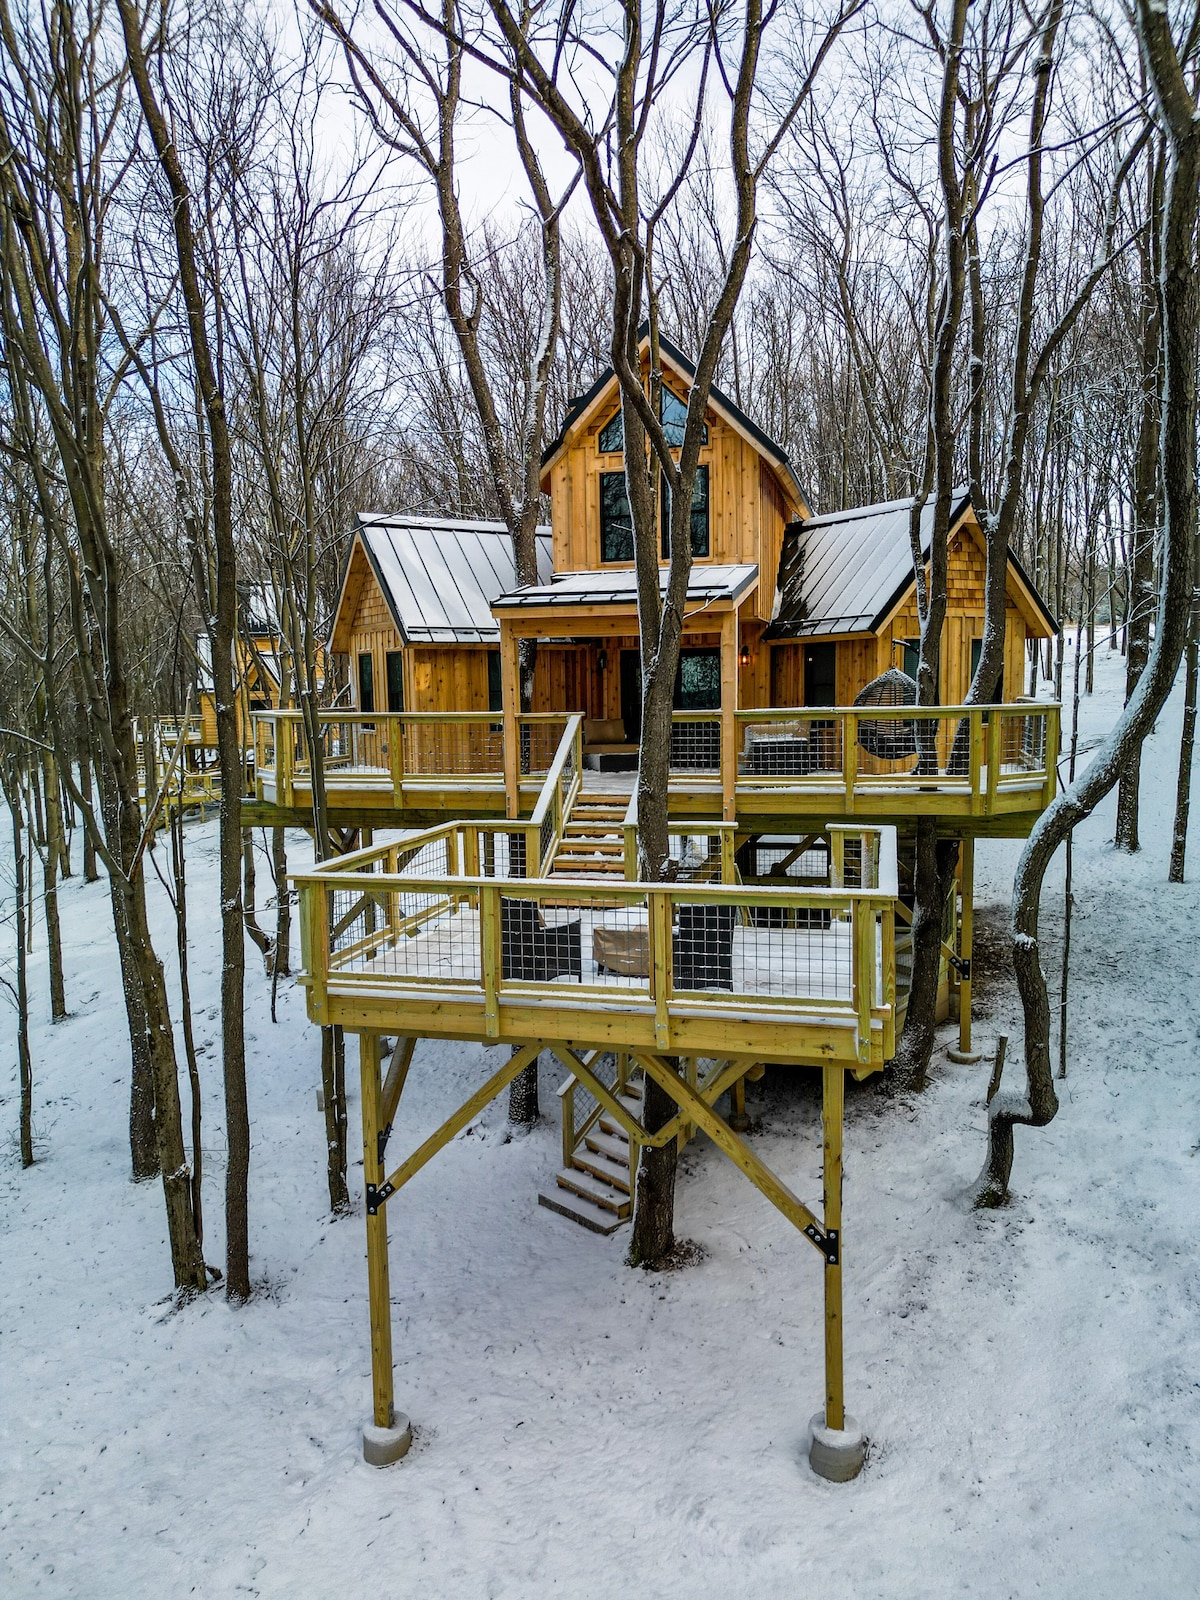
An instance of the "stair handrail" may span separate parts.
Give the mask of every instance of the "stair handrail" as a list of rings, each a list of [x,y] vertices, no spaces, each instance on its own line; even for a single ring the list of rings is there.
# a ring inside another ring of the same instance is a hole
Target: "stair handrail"
[[[539,877],[547,877],[550,872],[581,785],[583,715],[572,714],[567,717],[566,726],[545,778],[530,821],[525,827],[527,862],[536,861]]]

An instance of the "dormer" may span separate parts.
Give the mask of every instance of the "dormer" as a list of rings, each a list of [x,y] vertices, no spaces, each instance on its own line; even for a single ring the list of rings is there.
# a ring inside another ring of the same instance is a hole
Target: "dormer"
[[[700,452],[692,511],[693,560],[721,565],[753,564],[767,579],[759,584],[757,607],[764,621],[770,617],[784,529],[789,522],[808,515],[808,506],[785,453],[715,386],[705,413],[705,438]],[[625,484],[624,441],[619,386],[611,367],[571,406],[563,431],[543,456],[541,486],[551,499],[555,573],[632,568],[633,535]],[[668,339],[659,338],[663,377],[662,420],[669,440],[680,445],[694,367]],[[644,333],[640,346],[643,381],[649,386],[649,340]],[[660,560],[665,566],[669,554],[660,532]]]

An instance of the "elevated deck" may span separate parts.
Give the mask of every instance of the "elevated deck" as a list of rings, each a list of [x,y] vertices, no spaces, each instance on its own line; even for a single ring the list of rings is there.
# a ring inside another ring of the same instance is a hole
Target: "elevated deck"
[[[826,889],[746,888],[711,880],[657,884],[521,877],[527,835],[493,823],[455,822],[394,843],[354,852],[295,878],[300,890],[304,975],[311,1021],[382,1033],[671,1053],[695,1057],[842,1064],[860,1073],[878,1069],[894,1050],[896,1019],[896,854],[893,828],[838,830],[833,884]]]
[[[1054,795],[1060,719],[1058,705],[1023,702],[991,707],[780,709],[675,713],[670,765],[670,810],[675,817],[735,820],[742,833],[812,829],[832,820],[901,824],[932,816],[953,836],[998,835],[1024,837]],[[379,714],[322,714],[323,766],[330,814],[344,826],[421,827],[454,818],[528,818],[572,718],[549,714],[518,717],[510,738],[497,714]],[[257,713],[254,791],[246,821],[303,825],[311,815],[312,769],[299,712]],[[596,774],[616,792],[633,790],[634,774]],[[582,769],[589,752],[580,744],[576,760]]]

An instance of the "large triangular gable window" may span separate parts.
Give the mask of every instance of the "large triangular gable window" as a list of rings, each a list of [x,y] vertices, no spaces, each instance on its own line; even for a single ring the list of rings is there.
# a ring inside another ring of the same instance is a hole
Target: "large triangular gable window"
[[[687,414],[687,404],[665,385],[662,392],[661,416],[668,444],[675,449],[682,446]],[[598,450],[603,454],[622,454],[624,446],[622,410],[618,410],[599,432]],[[705,425],[702,436],[702,443],[708,444],[708,431]]]

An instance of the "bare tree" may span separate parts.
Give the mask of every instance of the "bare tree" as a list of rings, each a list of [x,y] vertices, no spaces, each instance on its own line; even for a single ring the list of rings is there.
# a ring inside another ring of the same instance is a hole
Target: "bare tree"
[[[1168,145],[1160,228],[1159,271],[1164,359],[1160,432],[1163,489],[1162,552],[1156,625],[1146,666],[1122,714],[1080,777],[1057,797],[1036,823],[1018,864],[1013,893],[1013,956],[1024,1016],[1025,1093],[999,1093],[990,1105],[987,1159],[975,1190],[977,1205],[999,1205],[1007,1196],[1017,1126],[1045,1126],[1058,1110],[1050,1053],[1050,1011],[1038,940],[1041,889],[1046,869],[1058,846],[1114,786],[1132,753],[1139,749],[1172,688],[1188,636],[1197,523],[1196,452],[1196,361],[1200,320],[1195,235],[1200,203],[1200,121],[1188,69],[1200,34],[1200,6],[1190,9],[1181,46],[1173,35],[1171,19],[1153,0],[1137,0],[1135,18],[1140,48],[1155,97],[1158,118]]]

